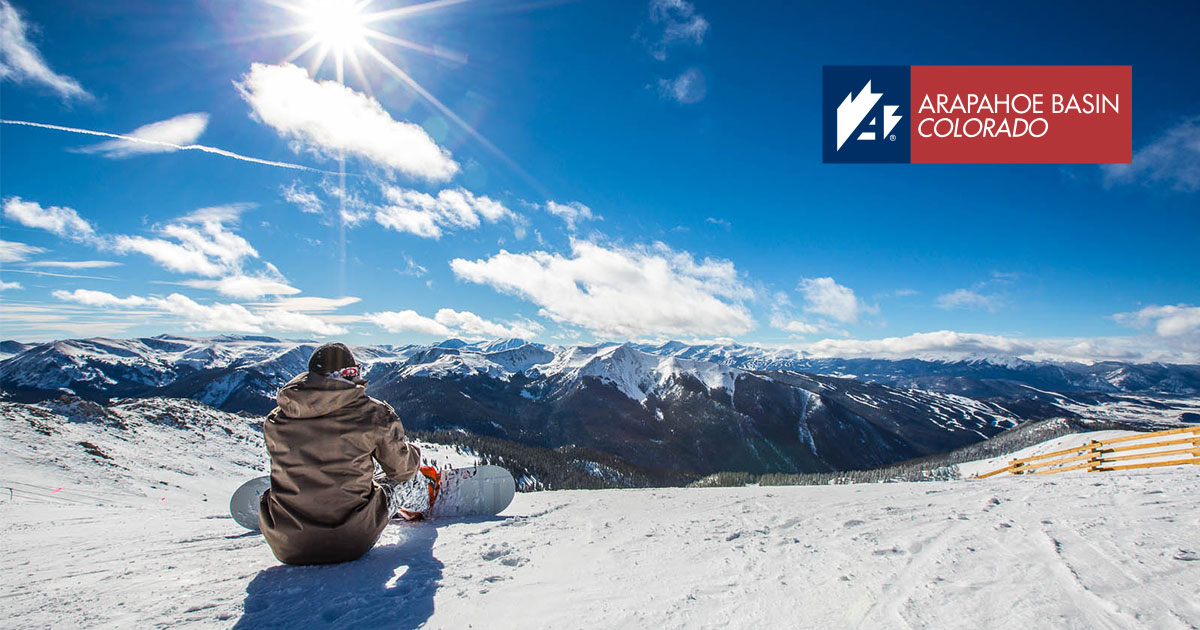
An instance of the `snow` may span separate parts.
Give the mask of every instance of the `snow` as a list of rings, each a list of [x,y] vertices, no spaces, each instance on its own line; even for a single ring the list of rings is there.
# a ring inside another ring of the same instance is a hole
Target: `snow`
[[[592,377],[613,385],[627,397],[643,404],[651,393],[659,392],[672,385],[680,376],[685,374],[697,379],[710,390],[724,388],[732,396],[737,378],[745,371],[721,364],[649,354],[636,349],[627,343],[594,346],[579,346],[566,349],[556,354],[547,363],[532,367],[530,372],[542,376],[557,378],[572,385],[585,377]]]
[[[216,507],[22,502],[4,504],[0,517],[9,550],[0,564],[12,588],[6,602],[8,626],[227,627],[427,627],[431,628],[754,627],[1102,627],[1113,628],[1186,627],[1200,624],[1194,585],[1200,581],[1200,551],[1193,533],[1200,511],[1193,497],[1200,488],[1195,472],[1180,470],[1103,477],[821,487],[548,492],[522,495],[497,519],[389,526],[374,550],[356,562],[326,567],[279,566],[259,536],[239,529]]]
[[[266,466],[253,418],[209,410],[191,401],[151,399],[123,403],[105,415],[84,403],[54,408],[0,403],[0,524],[4,535],[5,627],[352,628],[670,628],[777,627],[1184,628],[1200,626],[1200,546],[1194,533],[1200,521],[1200,467],[943,482],[827,486],[575,491],[520,494],[498,518],[389,525],[374,549],[357,562],[323,567],[282,567],[259,536],[234,525],[225,505],[234,488]],[[470,456],[437,446],[437,459]],[[80,441],[107,453],[108,459],[90,455]],[[1099,435],[1067,436],[1084,442]],[[1035,448],[1058,448],[1062,439]]]
[[[73,382],[88,382],[102,389],[117,383],[105,373],[116,365],[122,377],[144,384],[158,386],[167,385],[188,371],[222,369],[234,366],[253,367],[275,377],[279,386],[306,368],[308,357],[318,344],[310,341],[279,340],[265,337],[232,335],[208,338],[162,335],[154,337],[131,339],[93,338],[55,341],[49,344],[30,347],[19,363],[0,368],[0,376],[20,386],[50,390],[65,388]],[[396,363],[416,351],[413,347],[393,348],[389,346],[359,346],[352,349],[368,369],[377,363]],[[218,403],[224,400],[230,390],[240,386],[242,375],[231,381],[214,384],[213,390],[202,395],[205,401]]]
[[[1195,398],[1155,395],[1145,395],[1111,394],[1108,401],[1089,403],[1082,403],[1064,396],[1059,406],[1077,414],[1088,418],[1136,423],[1151,423],[1180,422],[1185,413],[1200,414],[1200,399]]]

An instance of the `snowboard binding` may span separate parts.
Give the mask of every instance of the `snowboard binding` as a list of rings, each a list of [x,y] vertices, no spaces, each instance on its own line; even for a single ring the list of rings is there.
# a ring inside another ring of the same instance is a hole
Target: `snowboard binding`
[[[439,493],[441,476],[437,468],[433,466],[420,466],[419,473],[425,478],[428,495],[428,508],[424,511],[415,511],[398,508],[398,515],[403,519],[407,521],[412,521],[423,520],[433,509]]]

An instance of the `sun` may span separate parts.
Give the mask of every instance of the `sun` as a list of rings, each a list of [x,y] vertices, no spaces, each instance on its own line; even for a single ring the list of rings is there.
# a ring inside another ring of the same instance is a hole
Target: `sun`
[[[266,3],[288,11],[295,22],[291,27],[265,34],[261,37],[297,35],[305,36],[304,41],[282,60],[288,64],[312,53],[308,69],[315,78],[331,60],[337,81],[344,84],[347,64],[365,89],[370,90],[360,57],[365,56],[380,62],[389,73],[396,74],[394,66],[381,51],[375,47],[375,43],[383,43],[462,63],[466,62],[465,56],[448,50],[426,46],[382,31],[379,27],[388,22],[400,21],[419,14],[446,8],[469,0],[435,0],[389,8],[377,8],[371,11],[367,10],[376,0],[262,0]]]
[[[362,4],[354,0],[310,0],[303,8],[303,27],[317,41],[318,45],[331,51],[336,55],[344,55],[346,51],[359,48],[366,44],[367,32],[367,22],[362,12]]]

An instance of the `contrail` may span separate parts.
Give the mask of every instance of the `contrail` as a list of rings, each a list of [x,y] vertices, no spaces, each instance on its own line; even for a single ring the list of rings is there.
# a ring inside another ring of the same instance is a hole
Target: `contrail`
[[[33,127],[80,134],[118,139],[138,143],[171,148],[177,150],[197,150],[248,162],[278,167],[304,171],[335,175],[339,173],[291,163],[266,160],[242,155],[218,148],[198,144],[180,145],[163,141],[154,140],[104,132],[28,121],[8,120],[0,120],[0,123]]]

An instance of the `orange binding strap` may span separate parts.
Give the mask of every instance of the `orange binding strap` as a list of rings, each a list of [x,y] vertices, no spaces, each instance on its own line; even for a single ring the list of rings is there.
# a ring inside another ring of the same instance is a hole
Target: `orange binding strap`
[[[430,481],[427,484],[429,496],[429,509],[431,513],[437,497],[440,484],[440,474],[437,468],[433,466],[421,466],[419,469],[420,473]]]

